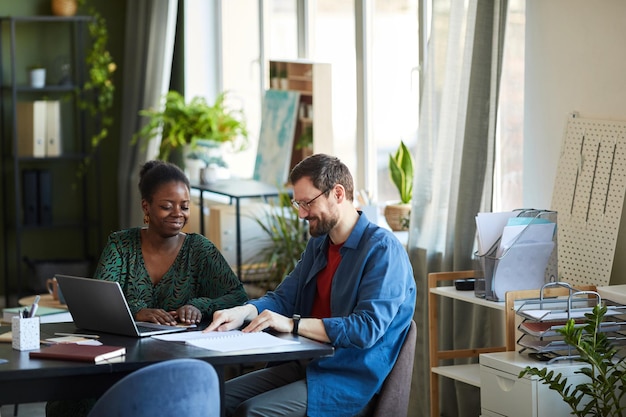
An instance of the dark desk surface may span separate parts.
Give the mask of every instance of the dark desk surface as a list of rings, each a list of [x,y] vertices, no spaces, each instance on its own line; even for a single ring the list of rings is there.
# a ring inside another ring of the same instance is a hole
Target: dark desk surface
[[[130,372],[155,362],[184,357],[204,360],[214,365],[221,376],[224,365],[235,364],[248,364],[278,360],[304,359],[332,355],[334,349],[329,345],[284,333],[279,336],[291,339],[297,338],[301,343],[279,346],[267,349],[257,349],[234,352],[217,352],[186,345],[181,343],[161,341],[151,338],[135,338],[101,333],[100,341],[106,345],[126,346],[126,357],[96,364],[67,361],[29,359],[29,351],[14,351],[10,343],[0,343],[0,357],[9,361],[0,365],[0,404],[7,404],[46,401],[52,399],[85,398],[99,396],[115,382]],[[41,324],[41,339],[53,337],[55,332],[98,333],[76,329],[73,323]],[[3,327],[0,332],[10,330]]]

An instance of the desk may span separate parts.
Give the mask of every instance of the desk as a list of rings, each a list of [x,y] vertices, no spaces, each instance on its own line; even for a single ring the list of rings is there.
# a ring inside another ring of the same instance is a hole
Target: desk
[[[240,212],[240,203],[241,199],[254,198],[262,198],[275,197],[279,196],[281,192],[290,192],[287,190],[280,190],[276,187],[265,183],[250,179],[225,179],[209,184],[204,184],[192,183],[190,188],[199,190],[200,194],[200,233],[205,235],[203,193],[206,192],[229,197],[232,205],[233,199],[235,203],[236,233],[236,260],[237,276],[242,280],[242,272],[241,268],[242,264],[241,243]]]
[[[32,402],[41,402],[56,399],[76,399],[100,396],[114,383],[131,372],[153,363],[176,358],[194,358],[204,360],[214,366],[220,378],[221,395],[224,395],[224,365],[253,363],[271,361],[304,359],[332,355],[335,351],[330,345],[317,342],[301,337],[285,334],[278,336],[302,342],[266,349],[257,349],[234,352],[219,352],[202,349],[180,343],[162,341],[150,338],[134,338],[101,333],[100,341],[105,344],[122,346],[126,347],[126,355],[123,361],[97,364],[55,360],[38,360],[29,358],[29,352],[13,350],[10,343],[0,343],[0,358],[8,359],[8,363],[0,364],[0,404],[14,404]],[[53,337],[55,332],[78,332],[73,323],[41,324],[41,339]],[[11,328],[4,327],[0,331],[7,331]]]

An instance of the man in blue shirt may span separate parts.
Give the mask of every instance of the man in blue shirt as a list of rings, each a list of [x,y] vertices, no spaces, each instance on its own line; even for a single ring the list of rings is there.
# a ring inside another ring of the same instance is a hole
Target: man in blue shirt
[[[363,213],[356,211],[353,202],[354,188],[352,176],[346,166],[337,158],[322,154],[316,154],[301,161],[290,173],[290,181],[293,186],[293,204],[300,216],[308,221],[311,238],[298,264],[275,290],[242,306],[216,311],[212,322],[205,331],[235,329],[250,321],[244,328],[243,332],[255,332],[270,328],[280,332],[291,332],[316,340],[333,344],[335,356],[316,359],[308,363],[288,362],[246,374],[226,382],[226,413],[230,416],[366,416],[375,403],[375,396],[395,362],[408,331],[415,307],[416,289],[411,266],[405,248],[391,232],[370,222]]]

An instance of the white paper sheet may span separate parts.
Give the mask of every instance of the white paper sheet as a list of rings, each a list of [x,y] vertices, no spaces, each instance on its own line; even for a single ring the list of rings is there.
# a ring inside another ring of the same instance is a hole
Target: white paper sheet
[[[227,332],[210,332],[206,333],[200,332],[187,332],[152,336],[153,338],[166,341],[185,342],[186,344],[210,350],[214,350],[224,352],[263,348],[293,344],[298,344],[299,342],[280,338],[265,332],[244,333],[238,330],[232,330]]]
[[[518,215],[517,212],[509,211],[511,212],[498,212],[492,213],[490,212],[478,213],[476,217],[477,232],[478,238],[478,254],[482,256],[486,254],[489,250],[497,241],[500,237],[503,229],[506,225],[509,219]]]

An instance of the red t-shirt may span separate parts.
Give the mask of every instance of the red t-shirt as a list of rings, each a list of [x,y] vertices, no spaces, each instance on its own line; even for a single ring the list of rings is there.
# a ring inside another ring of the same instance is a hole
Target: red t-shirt
[[[330,299],[332,283],[333,278],[341,259],[340,250],[344,243],[336,245],[330,244],[328,250],[327,256],[328,260],[327,266],[317,274],[317,289],[311,315],[315,318],[327,318],[331,316]]]

